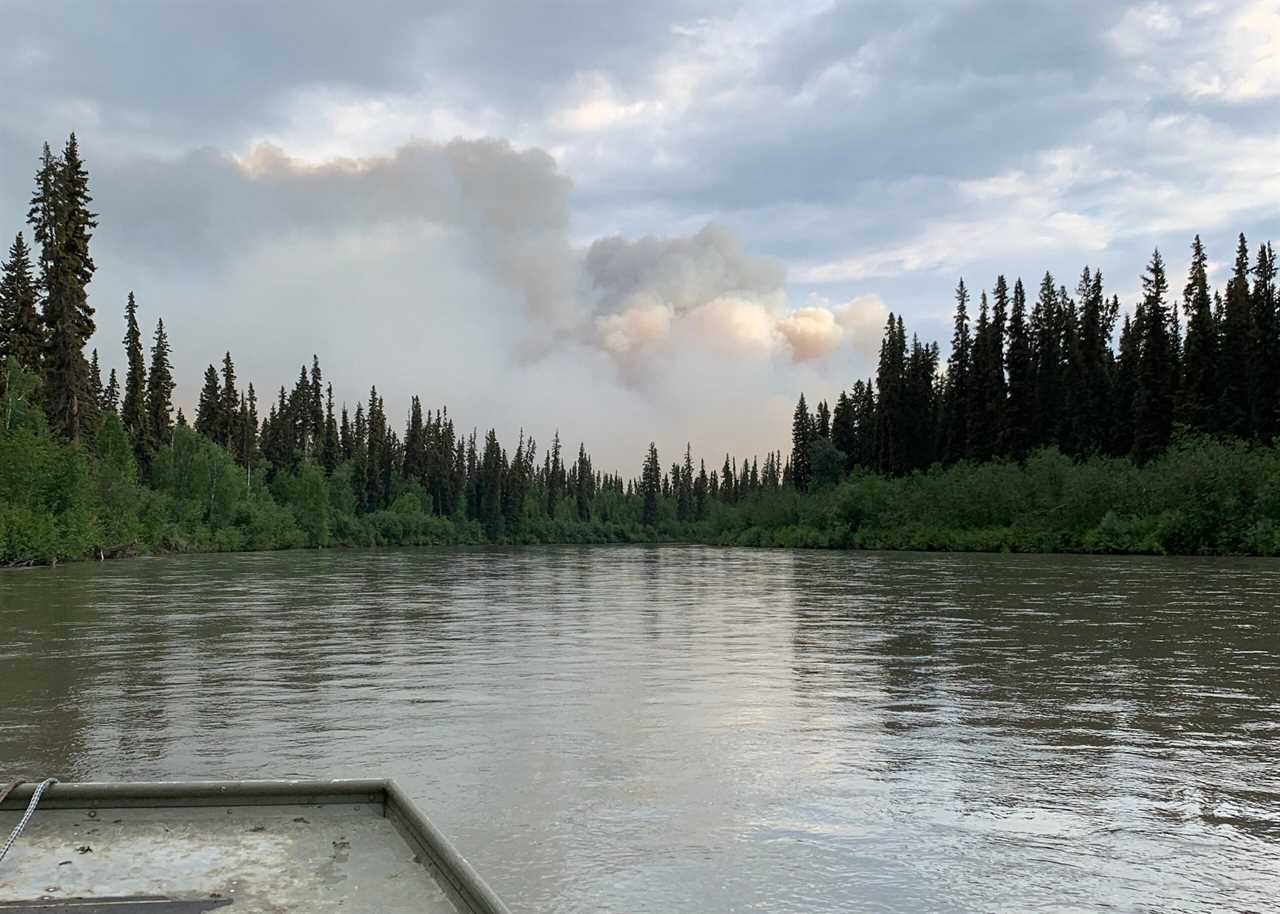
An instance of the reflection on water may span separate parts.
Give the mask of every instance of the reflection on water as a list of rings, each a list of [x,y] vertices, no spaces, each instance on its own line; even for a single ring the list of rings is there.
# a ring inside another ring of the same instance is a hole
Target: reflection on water
[[[0,777],[21,772],[81,779],[393,775],[401,782],[517,911],[657,912],[1265,911],[1280,900],[1280,565],[1263,562],[1066,557],[833,554],[634,547],[630,548],[296,553],[142,560],[0,573]]]

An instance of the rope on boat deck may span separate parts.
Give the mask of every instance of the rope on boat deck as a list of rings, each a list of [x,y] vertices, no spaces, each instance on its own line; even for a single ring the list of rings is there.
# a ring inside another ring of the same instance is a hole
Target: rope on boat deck
[[[33,816],[42,796],[46,789],[57,782],[57,778],[47,778],[36,786],[28,805],[24,814],[7,839],[0,851],[0,861],[1,863]],[[8,794],[17,784],[16,782],[4,790],[4,795]]]

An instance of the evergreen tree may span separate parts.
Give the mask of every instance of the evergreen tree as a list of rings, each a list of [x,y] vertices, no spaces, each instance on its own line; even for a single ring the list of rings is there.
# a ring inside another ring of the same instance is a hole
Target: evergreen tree
[[[1221,395],[1218,383],[1218,329],[1214,322],[1207,277],[1207,256],[1198,234],[1193,241],[1191,262],[1183,295],[1183,308],[1187,326],[1183,360],[1183,381],[1180,386],[1182,418],[1191,429],[1205,433],[1215,431],[1218,405]]]
[[[341,458],[342,448],[340,443],[339,432],[334,413],[332,383],[326,387],[325,422],[324,442],[322,449],[322,464],[328,477],[332,475]],[[345,406],[343,412],[343,421],[345,427],[346,421]]]
[[[857,430],[852,400],[843,389],[838,395],[831,422],[831,438],[835,447],[845,454],[844,473],[852,472],[857,460]],[[766,473],[770,465],[766,460]]]
[[[96,395],[96,402],[101,403],[104,390],[97,347],[93,348],[89,362],[90,372],[90,384]]]
[[[939,352],[936,344],[923,345],[913,333],[911,350],[901,388],[899,400],[901,415],[898,422],[900,443],[898,472],[908,472],[929,467],[936,458],[938,398],[936,380],[939,361]],[[899,327],[899,333],[905,334],[905,328]]]
[[[43,147],[35,180],[36,188],[30,203],[27,220],[33,231],[33,239],[40,252],[39,258],[38,281],[42,299],[47,299],[54,281],[54,270],[58,241],[58,224],[60,216],[60,189],[62,162],[54,155],[47,141]]]
[[[238,390],[235,368],[229,351],[225,351],[221,372],[221,386],[219,395],[218,422],[214,430],[213,439],[230,451],[234,451],[238,430],[239,407],[242,398]]]
[[[1025,458],[1034,445],[1036,406],[1035,368],[1029,328],[1026,321],[1026,299],[1022,280],[1015,281],[1009,328],[1008,350],[1006,356],[1006,367],[1008,386],[1004,453],[1019,460]]]
[[[251,487],[253,467],[258,464],[260,455],[259,446],[259,430],[256,393],[253,384],[249,382],[246,396],[242,399],[242,416],[239,428],[240,442],[237,450],[239,462],[246,468],[246,485]]]
[[[594,495],[593,486],[594,476],[590,459],[585,449],[585,444],[580,444],[578,460],[576,469],[575,496],[578,520],[585,523],[591,519],[591,508]]]
[[[126,309],[126,335],[123,341],[126,349],[127,365],[126,379],[121,410],[121,419],[132,445],[139,466],[145,470],[149,464],[154,445],[150,432],[146,402],[147,377],[145,360],[137,317],[137,307],[133,292],[129,292]]]
[[[1245,237],[1242,233],[1239,237],[1233,276],[1227,283],[1221,327],[1219,384],[1221,392],[1218,403],[1220,427],[1223,432],[1242,438],[1250,438],[1253,413],[1251,375],[1253,340],[1257,337],[1253,325],[1253,310],[1249,279],[1249,252]]]
[[[102,409],[112,413],[118,413],[119,405],[120,390],[116,371],[114,368],[109,371],[109,379],[103,394]]]
[[[151,354],[150,372],[147,379],[146,412],[149,441],[155,442],[158,446],[168,444],[172,436],[172,394],[176,386],[172,378],[172,369],[170,361],[170,346],[166,336],[162,319],[158,319]]]
[[[405,441],[404,473],[405,477],[425,484],[426,478],[427,450],[426,433],[420,399],[414,395],[411,399],[410,414],[406,430]]]
[[[813,423],[802,392],[793,415],[792,442],[792,483],[797,491],[804,492],[808,490],[811,477],[809,457]],[[722,479],[722,487],[727,480]]]
[[[896,475],[904,471],[907,450],[903,411],[907,362],[905,328],[901,319],[890,313],[881,345],[875,383],[877,395],[875,399],[876,407],[875,439],[876,443],[876,466],[881,474]]]
[[[657,449],[655,444],[651,442],[643,467],[640,488],[643,501],[641,521],[647,526],[652,526],[658,521],[658,497],[661,486],[661,471]]]
[[[1090,272],[1087,267],[1082,275],[1080,287],[1081,302],[1079,342],[1080,386],[1076,400],[1081,424],[1078,444],[1082,453],[1103,453],[1107,448],[1110,436],[1111,389],[1114,361],[1110,345],[1119,308],[1118,300],[1105,300],[1101,270]]]
[[[818,437],[829,439],[831,438],[831,411],[825,399],[820,401],[816,410],[814,427],[813,432]]]
[[[194,427],[196,431],[214,441],[218,440],[218,433],[223,423],[221,415],[221,391],[217,373],[213,365],[209,365],[204,375],[204,382],[199,399]]]
[[[1161,453],[1168,445],[1172,431],[1173,405],[1173,375],[1174,345],[1167,302],[1167,282],[1162,258],[1156,249],[1142,281],[1144,295],[1137,329],[1140,345],[1137,367],[1133,425],[1133,453],[1138,462],[1146,462]]]
[[[705,518],[707,500],[711,493],[711,483],[706,470],[705,461],[700,461],[700,470],[693,489],[695,519],[701,520]]]
[[[318,451],[322,448],[325,425],[325,420],[322,375],[317,356],[313,353],[313,360],[311,369],[309,395],[307,400],[308,410],[308,426],[310,433],[310,437],[308,441],[308,456],[319,459]]]
[[[948,462],[955,462],[967,456],[969,439],[969,410],[972,367],[971,343],[967,310],[969,294],[962,278],[956,289],[956,307],[951,351],[948,362],[943,409],[946,423],[944,459]]]
[[[1064,378],[1063,374],[1062,330],[1058,293],[1052,273],[1046,272],[1042,280],[1038,297],[1031,314],[1030,325],[1035,392],[1034,407],[1031,424],[1032,440],[1036,446],[1057,445],[1063,410]]]
[[[37,289],[32,276],[31,255],[22,234],[18,233],[9,249],[8,258],[0,269],[0,363],[8,356],[13,356],[21,369],[39,376],[42,354],[45,348],[44,329],[39,315]]]
[[[1280,430],[1280,300],[1277,295],[1277,263],[1272,245],[1268,243],[1259,247],[1254,273],[1254,284],[1252,296],[1254,343],[1251,362],[1254,366],[1252,400],[1254,406],[1252,424],[1255,437],[1264,442],[1272,442]]]
[[[341,420],[339,434],[339,442],[342,460],[350,461],[353,457],[353,439],[348,411],[344,401],[341,412]]]
[[[504,463],[502,452],[497,440],[495,431],[491,428],[486,436],[478,480],[478,518],[489,540],[498,540],[504,535],[504,519],[502,511],[502,495]]]
[[[692,462],[691,444],[687,443],[683,464],[680,473],[677,494],[677,519],[682,522],[687,522],[693,520],[695,515],[694,496],[694,489],[695,485]]]
[[[48,265],[44,275],[45,296],[42,316],[46,330],[44,359],[46,412],[52,428],[74,443],[90,428],[96,406],[83,349],[95,328],[92,310],[85,291],[95,269],[87,247],[97,221],[89,209],[88,179],[79,155],[75,134],[71,134],[56,167],[53,184],[52,225],[44,225],[46,183],[43,166],[37,178],[37,193],[33,201],[33,229],[42,242],[42,264]]]
[[[546,509],[548,516],[554,517],[558,503],[564,489],[564,469],[561,460],[561,447],[557,428],[554,434],[552,446],[547,455],[548,459],[546,477]]]

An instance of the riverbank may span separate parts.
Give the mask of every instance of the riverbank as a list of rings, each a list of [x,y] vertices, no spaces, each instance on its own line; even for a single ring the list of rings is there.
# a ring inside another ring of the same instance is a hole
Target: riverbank
[[[1076,462],[1049,448],[1022,462],[965,463],[894,478],[859,473],[802,494],[787,485],[682,505],[676,491],[658,495],[651,524],[641,495],[608,489],[552,502],[536,487],[502,515],[496,536],[470,511],[479,502],[463,491],[447,517],[432,512],[430,496],[413,481],[399,480],[386,508],[362,512],[355,497],[350,464],[328,474],[312,463],[266,481],[245,474],[220,447],[188,429],[177,429],[171,446],[158,453],[147,485],[142,485],[119,424],[110,420],[97,435],[94,453],[68,446],[39,429],[20,429],[0,436],[0,565],[43,564],[112,555],[255,551],[299,548],[507,544],[682,543],[751,547],[1046,553],[1229,555],[1280,555],[1280,449],[1204,438],[1183,439],[1150,464],[1100,456]]]

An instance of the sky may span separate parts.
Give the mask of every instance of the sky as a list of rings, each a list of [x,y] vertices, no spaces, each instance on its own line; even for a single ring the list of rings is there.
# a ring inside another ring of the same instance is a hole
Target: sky
[[[909,331],[947,344],[957,279],[979,293],[1001,272],[1035,286],[1046,269],[1071,288],[1084,265],[1103,270],[1108,289],[1132,307],[1145,261],[1158,245],[1180,290],[1193,234],[1204,237],[1218,286],[1229,270],[1238,231],[1255,243],[1277,236],[1280,206],[1280,0],[1156,2],[998,0],[516,3],[373,0],[362,3],[0,0],[0,234],[22,230],[40,145],[77,133],[100,217],[92,251],[99,268],[90,289],[103,368],[122,368],[123,303],[134,290],[146,336],[162,315],[178,366],[176,400],[191,416],[204,367],[228,351],[265,401],[316,353],[339,401],[353,406],[376,383],[392,417],[404,417],[411,394],[448,409],[462,429],[496,427],[511,449],[521,429],[545,447],[556,428],[571,449],[584,440],[598,467],[636,473],[650,439],[669,463],[688,441],[709,462],[786,447],[795,398],[829,399],[871,373],[887,314],[903,313]]]

